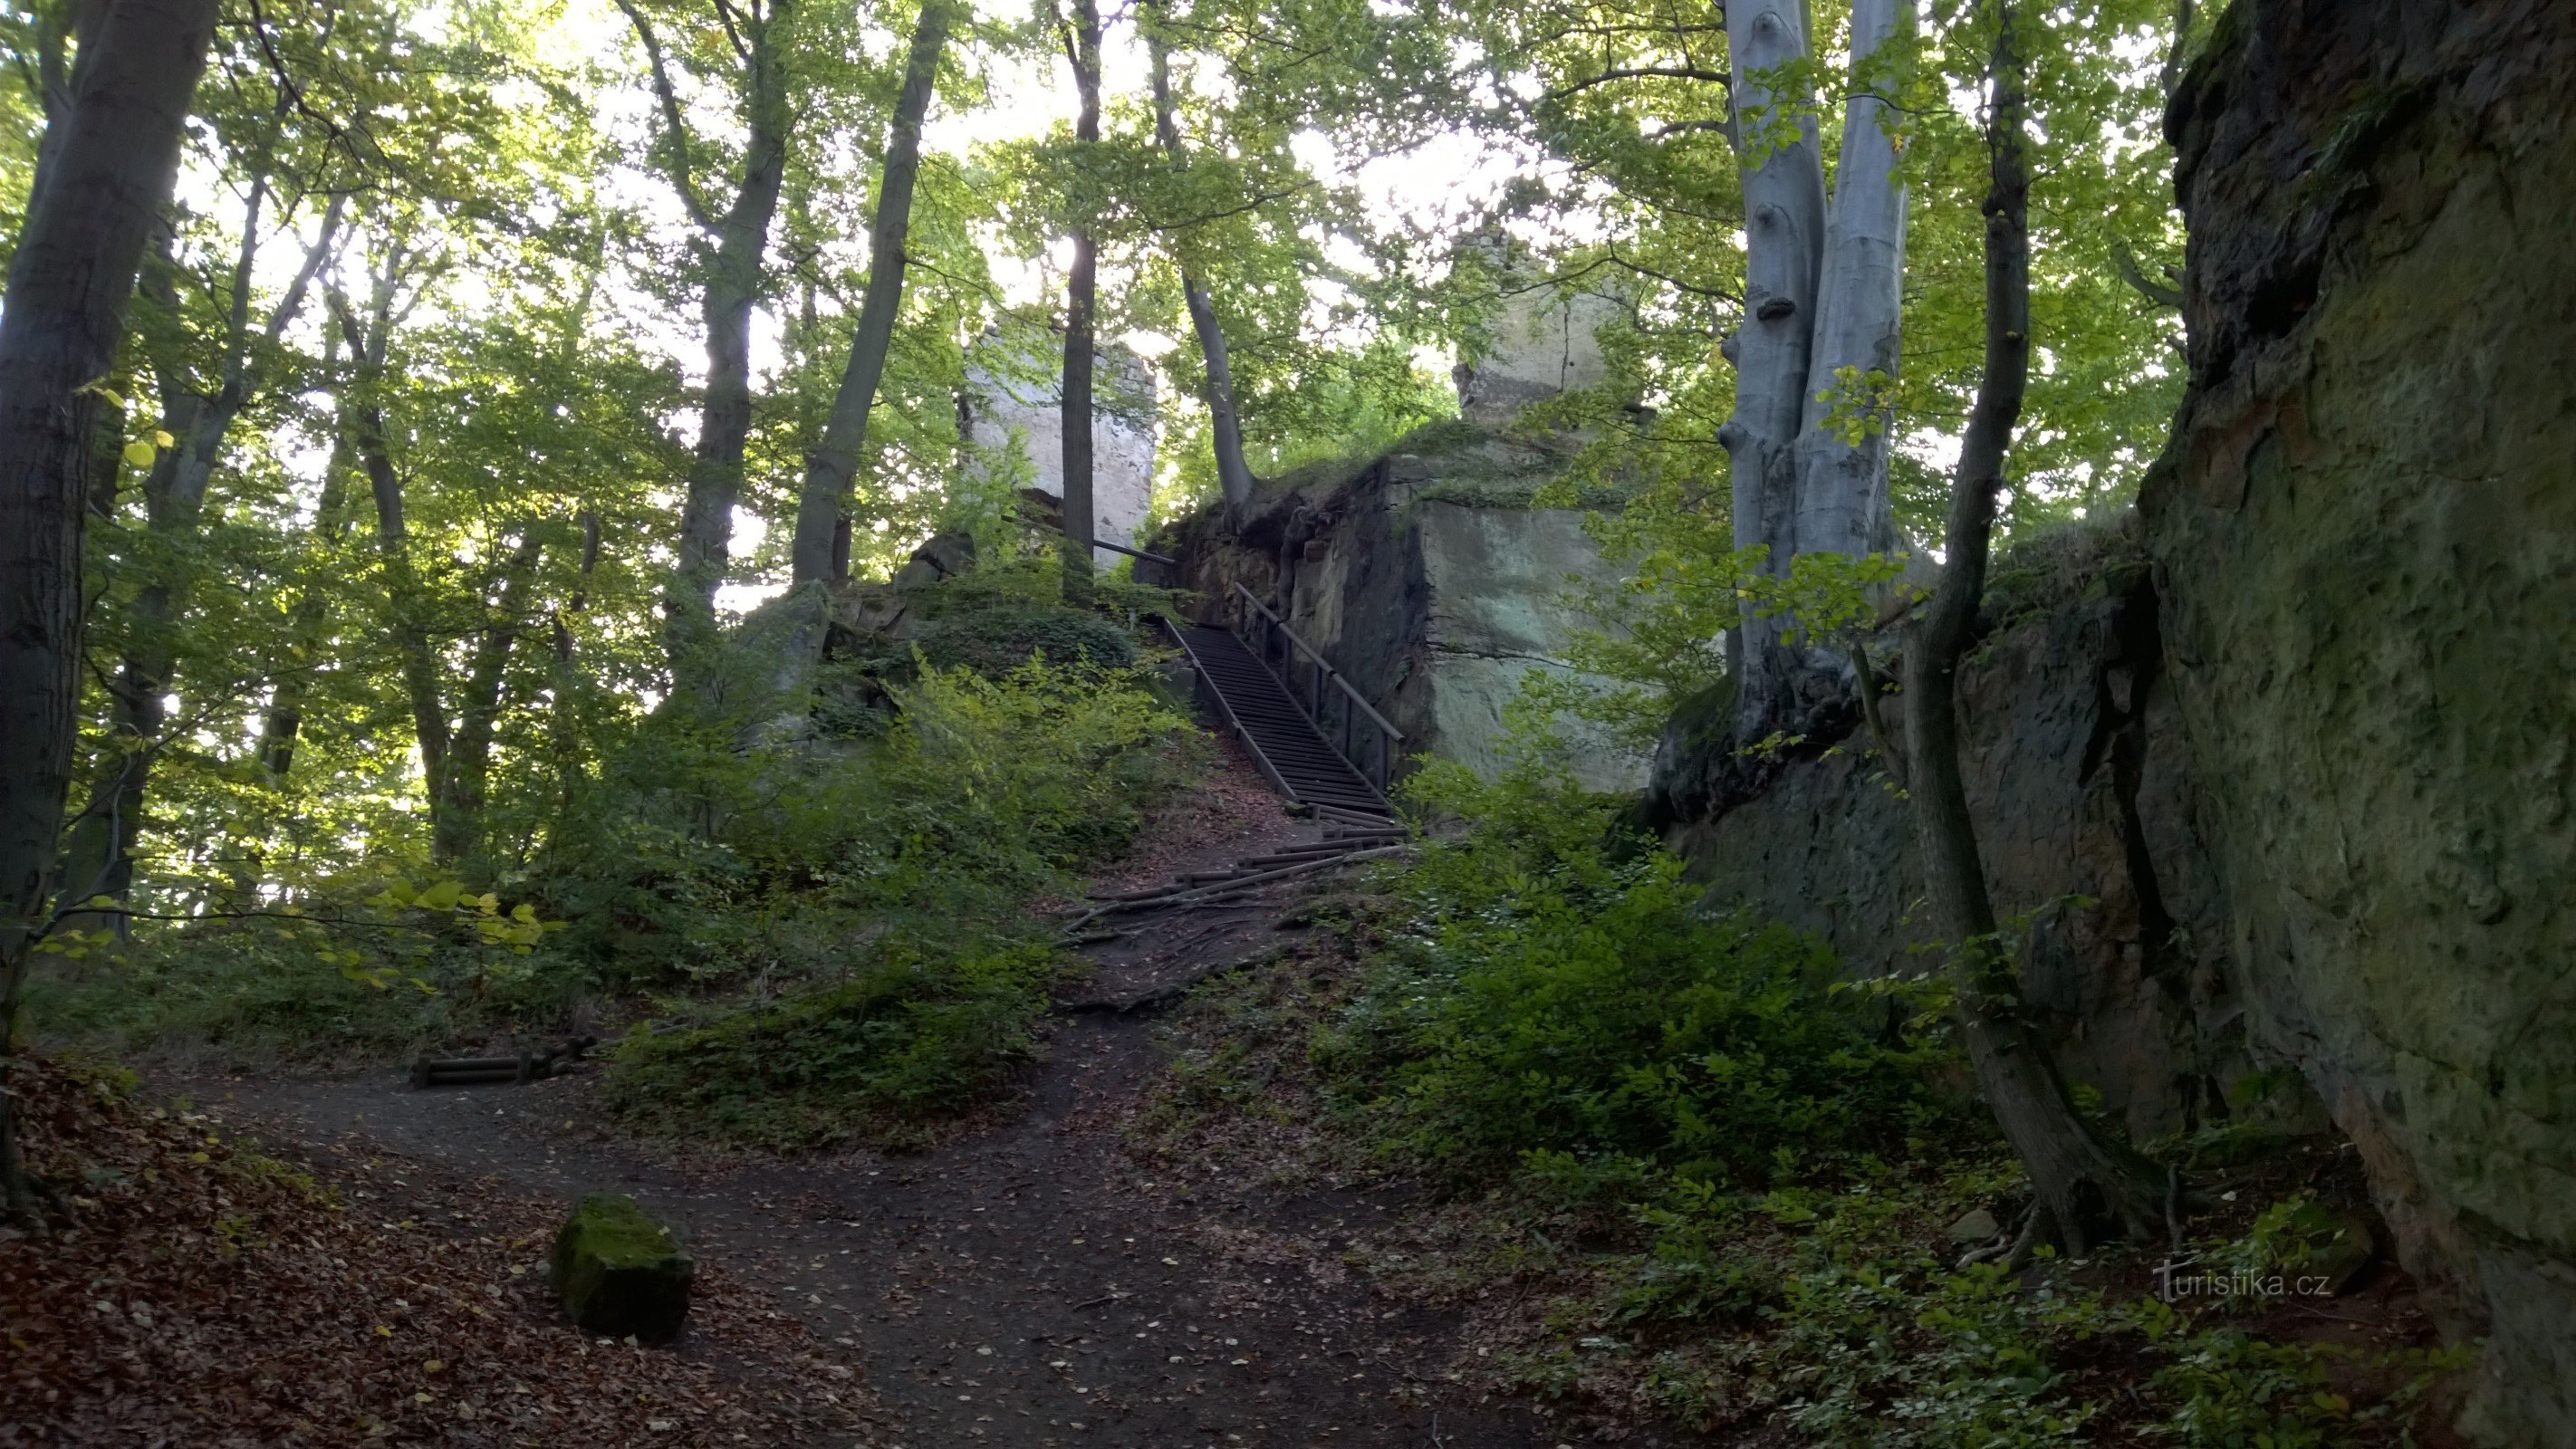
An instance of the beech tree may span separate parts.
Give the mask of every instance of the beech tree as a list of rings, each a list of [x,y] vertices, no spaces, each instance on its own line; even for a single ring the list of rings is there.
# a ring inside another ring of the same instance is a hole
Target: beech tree
[[[82,542],[99,384],[113,364],[150,229],[175,186],[181,135],[216,22],[215,0],[113,0],[86,13],[61,114],[48,124],[37,179],[0,303],[0,741],[0,965],[0,1206],[13,1220],[39,1221],[5,1087],[28,954],[49,928],[60,829],[71,768],[81,672]]]
[[[1071,603],[1088,603],[1092,592],[1095,518],[1094,493],[1094,377],[1096,350],[1098,236],[1094,220],[1080,215],[1070,236],[1072,258],[1067,272],[1064,340],[1060,376],[1063,421],[1061,541],[1064,597]],[[1101,48],[1103,28],[1097,0],[1074,0],[1073,18],[1058,25],[1076,85],[1079,109],[1074,133],[1076,166],[1089,162],[1101,139]],[[1090,209],[1089,198],[1076,198],[1077,213]]]
[[[1190,265],[1181,266],[1182,293],[1193,333],[1200,347],[1204,370],[1204,399],[1210,414],[1213,446],[1221,495],[1227,502],[1240,505],[1250,501],[1254,482],[1245,459],[1242,429],[1236,406],[1229,349],[1221,322],[1205,285]],[[1176,168],[1186,167],[1188,158],[1176,119],[1170,68],[1170,45],[1166,33],[1168,18],[1158,6],[1148,11],[1143,29],[1150,57],[1152,91],[1157,138]]]
[[[1746,237],[1742,323],[1727,344],[1736,368],[1735,412],[1718,436],[1730,455],[1733,529],[1738,550],[1762,550],[1762,569],[1784,577],[1798,553],[1870,554],[1898,546],[1888,506],[1889,392],[1898,366],[1906,204],[1891,133],[1893,78],[1915,23],[1912,0],[1854,0],[1851,12],[1849,93],[1831,207],[1827,206],[1814,103],[1803,78],[1813,53],[1806,6],[1774,0],[1739,0],[1725,9]],[[1732,647],[1741,740],[1755,742],[1779,732],[1802,733],[1816,695],[1842,696],[1840,666],[1790,633],[1777,615],[1744,619]]]
[[[676,561],[665,598],[666,642],[676,694],[699,694],[710,682],[708,653],[717,643],[714,597],[729,559],[735,506],[742,495],[745,453],[753,422],[751,342],[753,312],[766,291],[768,250],[798,116],[791,63],[801,24],[795,0],[617,0],[644,51],[660,113],[652,156],[695,231],[689,252],[706,360],[698,432],[676,536]],[[728,98],[744,133],[738,155],[704,136],[686,118],[677,78],[683,73]]]
[[[870,268],[844,368],[820,439],[808,456],[796,514],[792,551],[792,582],[799,586],[835,579],[846,562],[834,545],[846,526],[852,486],[867,439],[869,417],[890,354],[903,301],[914,192],[921,165],[921,131],[934,94],[942,53],[959,15],[953,0],[925,0],[915,26],[887,136],[870,239]]]

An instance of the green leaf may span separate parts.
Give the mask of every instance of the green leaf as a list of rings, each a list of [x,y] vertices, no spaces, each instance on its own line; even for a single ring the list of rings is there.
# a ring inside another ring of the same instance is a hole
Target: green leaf
[[[157,457],[157,449],[152,441],[138,440],[125,445],[122,451],[123,461],[133,467],[142,468],[151,466]]]

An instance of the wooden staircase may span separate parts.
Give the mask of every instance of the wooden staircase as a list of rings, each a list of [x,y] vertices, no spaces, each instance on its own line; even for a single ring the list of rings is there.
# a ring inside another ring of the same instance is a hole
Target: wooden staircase
[[[1184,624],[1173,630],[1222,719],[1244,743],[1274,787],[1298,805],[1389,821],[1394,813],[1381,791],[1329,742],[1278,678],[1239,638],[1223,628]]]

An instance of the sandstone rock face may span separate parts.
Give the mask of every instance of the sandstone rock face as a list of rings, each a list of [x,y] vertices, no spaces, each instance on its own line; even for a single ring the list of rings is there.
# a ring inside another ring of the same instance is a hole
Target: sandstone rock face
[[[2191,242],[2187,296],[2192,384],[2170,453],[2144,496],[2180,720],[2205,791],[2217,864],[2229,883],[2228,930],[2255,1041],[2296,1060],[2364,1155],[2407,1266],[2455,1293],[2463,1322],[2491,1340],[2466,1428],[2489,1445],[2576,1446],[2576,791],[2576,126],[2576,8],[2546,0],[2432,6],[2389,0],[2245,0],[2172,112]]]
[[[2252,1109],[2292,1127],[2318,1125],[2297,1093],[2249,1104],[2246,1090],[2263,1064],[2244,1049],[2227,955],[2228,933],[2200,839],[2186,747],[2160,663],[2156,602],[2131,516],[2050,542],[2056,558],[2035,607],[1995,628],[1961,671],[1966,782],[1998,911],[2031,917],[2023,985],[2053,1025],[2062,1069],[2101,1094],[2104,1109],[2142,1141]],[[1908,810],[1864,729],[1784,762],[1760,794],[1712,818],[1689,819],[1667,831],[1717,906],[1740,903],[1824,937],[1855,975],[1914,974],[1934,967],[1930,931],[1913,913],[1922,893]],[[1668,748],[1656,783],[1667,792],[1728,741]],[[1901,739],[1903,701],[1891,698],[1885,720]]]
[[[1449,424],[1426,432],[1414,451],[1309,474],[1262,490],[1249,510],[1213,509],[1178,523],[1159,547],[1183,560],[1180,582],[1210,601],[1213,620],[1238,582],[1276,610],[1406,736],[1401,752],[1459,760],[1488,775],[1504,763],[1505,710],[1532,671],[1574,674],[1564,655],[1578,630],[1601,627],[1567,599],[1573,577],[1597,578],[1606,568],[1576,509],[1531,508],[1527,496],[1559,462],[1546,445],[1508,441],[1471,425]],[[1597,740],[1578,752],[1586,785],[1603,790],[1633,789],[1643,781],[1644,759]]]
[[[662,1343],[676,1336],[686,1316],[693,1273],[693,1262],[668,1231],[624,1195],[599,1194],[583,1199],[559,1232],[552,1259],[552,1283],[570,1319],[586,1332],[611,1337],[632,1336],[643,1342]]]
[[[1575,390],[1600,386],[1611,376],[1596,330],[1619,316],[1620,302],[1587,292],[1533,285],[1507,298],[1493,322],[1485,351],[1455,368],[1454,377],[1463,414],[1468,421],[1487,426],[1505,426],[1532,403]]]

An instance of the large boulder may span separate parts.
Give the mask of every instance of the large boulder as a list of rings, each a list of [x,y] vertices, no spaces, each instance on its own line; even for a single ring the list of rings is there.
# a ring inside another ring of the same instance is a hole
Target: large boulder
[[[587,1332],[610,1337],[632,1337],[647,1343],[665,1343],[678,1334],[688,1309],[694,1265],[669,1228],[649,1216],[631,1198],[621,1194],[598,1194],[583,1199],[558,1234],[552,1262],[552,1281],[569,1318]]]

